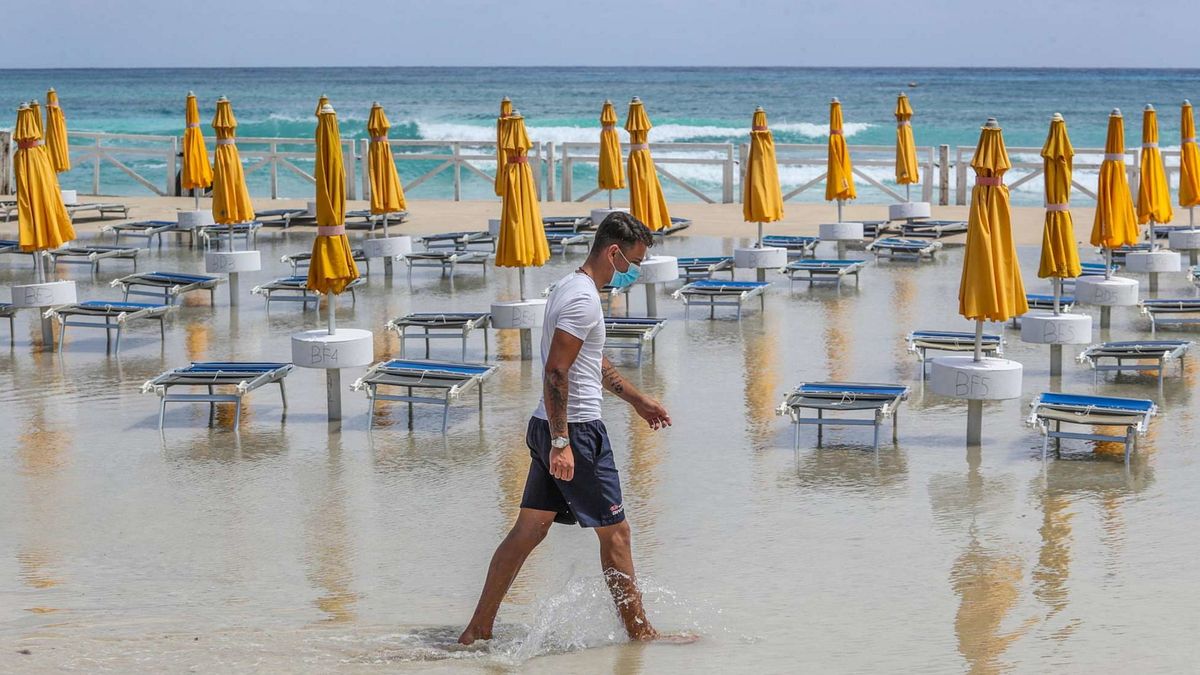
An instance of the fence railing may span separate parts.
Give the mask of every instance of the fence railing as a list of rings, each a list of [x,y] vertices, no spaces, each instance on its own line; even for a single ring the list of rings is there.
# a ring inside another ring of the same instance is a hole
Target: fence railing
[[[118,175],[157,196],[179,195],[181,137],[72,131],[70,135],[73,171],[88,170],[91,194],[107,194],[105,182]],[[450,187],[455,202],[464,199],[464,186],[472,182],[491,185],[495,172],[496,141],[420,140],[390,139],[390,144],[408,194]],[[661,180],[707,203],[739,203],[749,149],[748,143],[677,143],[652,143],[650,147]],[[587,172],[590,182],[585,187],[577,184],[579,167],[599,164],[599,143],[591,142],[535,142],[528,155],[540,200],[575,202],[590,200],[601,191],[594,184],[595,169]],[[310,168],[315,161],[315,140],[310,138],[239,137],[237,143],[247,177],[265,175],[269,198],[300,197],[281,188],[281,176],[308,186],[315,183]],[[973,176],[970,164],[974,146],[918,146],[921,181],[913,188],[923,201],[967,205]],[[824,188],[826,144],[776,144],[776,151],[785,201]],[[890,200],[905,201],[907,193],[888,179],[879,179],[894,166],[894,145],[851,145],[855,177]],[[348,199],[370,198],[369,139],[342,140]],[[1005,183],[1015,189],[1043,175],[1040,147],[1008,147],[1013,162]],[[5,129],[0,132],[0,194],[12,194],[14,186],[12,133]],[[1074,172],[1098,172],[1104,152],[1102,148],[1075,148]],[[1135,145],[1125,152],[1129,185],[1136,195],[1141,150]],[[1169,183],[1178,183],[1179,150],[1162,150]],[[1096,197],[1093,187],[1074,180],[1075,192],[1094,201]],[[800,169],[787,177],[788,169]]]

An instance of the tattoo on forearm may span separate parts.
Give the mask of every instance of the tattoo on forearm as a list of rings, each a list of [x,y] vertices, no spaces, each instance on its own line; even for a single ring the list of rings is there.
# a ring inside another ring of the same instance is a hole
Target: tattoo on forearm
[[[567,378],[560,372],[550,372],[547,377],[546,388],[547,415],[550,419],[552,431],[556,436],[564,436],[568,434],[567,414],[568,393]]]
[[[625,390],[625,384],[623,379],[619,372],[610,364],[605,362],[601,371],[603,385],[611,391],[619,396],[623,394]]]

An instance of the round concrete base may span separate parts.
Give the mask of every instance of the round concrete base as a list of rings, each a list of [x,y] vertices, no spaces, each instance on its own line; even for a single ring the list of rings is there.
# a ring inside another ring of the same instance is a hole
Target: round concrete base
[[[1180,272],[1182,268],[1181,257],[1179,251],[1163,250],[1156,250],[1152,251],[1137,251],[1129,252],[1126,256],[1126,269],[1131,272],[1146,273]]]
[[[397,237],[375,238],[362,240],[364,255],[368,258],[391,258],[406,255],[412,252],[412,238],[408,236],[401,236]]]
[[[1077,278],[1075,286],[1074,296],[1078,304],[1101,306],[1132,306],[1137,304],[1138,298],[1138,280],[1115,276],[1107,279],[1101,276],[1085,276]]]
[[[17,308],[37,308],[73,304],[77,302],[76,285],[75,281],[58,281],[38,284],[16,285],[11,287],[11,304]]]
[[[1021,316],[1021,338],[1023,342],[1038,344],[1087,344],[1091,343],[1092,317],[1086,314],[1064,314],[1038,313]]]
[[[601,209],[592,209],[590,213],[590,217],[594,227],[598,227],[609,214],[613,212],[620,212],[629,213],[629,208],[614,208],[610,209],[606,208]]]
[[[509,302],[499,302],[491,304],[491,324],[493,328],[502,329],[530,329],[540,327],[543,321],[545,311],[546,299],[532,299],[528,300]]]
[[[317,329],[293,335],[291,340],[292,352],[292,361],[297,367],[320,369],[336,369],[370,365],[374,357],[372,332],[359,329],[340,329],[331,335],[326,329]]]
[[[927,218],[930,218],[932,213],[930,203],[926,202],[907,202],[889,205],[889,219],[893,221]]]
[[[250,251],[242,251],[220,252],[210,251],[205,254],[205,267],[207,273],[230,273],[251,272],[261,270],[260,251],[252,250]]]
[[[1022,365],[1015,361],[998,358],[984,358],[980,361],[974,361],[972,356],[948,356],[932,359],[929,383],[930,389],[938,395],[969,400],[1006,400],[1021,397]]]
[[[751,247],[749,248],[735,248],[734,253],[734,264],[737,269],[779,269],[787,266],[787,249],[772,247],[763,247],[759,248]]]
[[[67,206],[77,205],[78,201],[78,194],[77,190],[73,190],[61,189],[60,191],[63,203]]]
[[[657,284],[677,280],[679,276],[679,270],[676,256],[653,255],[645,258],[640,266],[640,273],[636,284]]]
[[[181,228],[194,229],[214,224],[215,222],[211,210],[202,209],[200,210],[182,210],[177,213],[177,223]]]
[[[819,225],[819,238],[824,241],[861,241],[864,237],[864,233],[863,224],[858,222],[839,222],[835,223],[823,223]]]

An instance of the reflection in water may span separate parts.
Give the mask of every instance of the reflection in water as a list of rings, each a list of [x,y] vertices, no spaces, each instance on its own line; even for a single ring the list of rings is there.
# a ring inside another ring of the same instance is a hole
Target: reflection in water
[[[764,313],[761,323],[753,327],[746,325],[741,326],[743,339],[745,404],[746,410],[747,428],[755,448],[760,449],[768,445],[777,431],[779,418],[775,415],[780,377],[779,330],[776,319],[772,313]]]
[[[890,337],[893,369],[897,377],[902,379],[910,376],[913,361],[912,354],[908,351],[905,336],[910,332],[906,325],[913,315],[913,310],[916,306],[919,285],[914,273],[902,273],[893,276],[891,299],[893,316],[902,319],[891,322],[897,334]]]
[[[880,489],[889,492],[904,490],[908,472],[906,454],[899,448],[892,449],[882,444],[878,451],[871,450],[868,438],[866,444],[825,444],[819,448],[808,448],[803,442],[796,454],[796,477],[799,485],[807,488],[859,492],[869,495],[880,495]]]
[[[34,414],[26,421],[17,437],[17,456],[24,481],[29,527],[25,529],[27,537],[21,541],[16,554],[19,579],[31,588],[44,590],[60,586],[63,582],[61,568],[62,549],[58,540],[62,510],[67,506],[63,504],[62,473],[68,464],[68,450],[74,443],[65,421],[46,414],[43,401],[39,399],[34,402]],[[40,606],[26,609],[36,613],[54,612],[55,608]]]
[[[848,309],[843,305],[851,300],[838,297],[824,304],[826,316],[823,337],[826,354],[826,362],[830,381],[846,381],[850,371],[849,367],[853,359],[850,336],[846,326]]]
[[[206,360],[210,344],[212,331],[210,323],[206,321],[191,321],[186,324],[185,348],[188,360],[193,362]]]
[[[327,616],[324,622],[346,622],[356,619],[354,606],[360,597],[353,590],[352,551],[357,550],[351,538],[345,501],[345,488],[342,481],[342,450],[340,433],[331,433],[324,475],[319,477],[322,483],[307,491],[313,497],[306,523],[308,553],[305,560],[308,580],[323,591],[313,602]]]

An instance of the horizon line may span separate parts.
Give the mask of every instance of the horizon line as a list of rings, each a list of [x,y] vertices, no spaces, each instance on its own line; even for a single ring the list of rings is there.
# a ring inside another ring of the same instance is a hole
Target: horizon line
[[[490,70],[513,69],[591,69],[614,70],[657,69],[698,69],[721,70],[772,69],[808,70],[838,70],[849,71],[865,69],[902,71],[907,70],[941,70],[945,71],[974,70],[994,71],[1002,70],[1055,71],[1087,70],[1092,71],[1125,70],[1166,71],[1200,71],[1200,67],[1102,66],[973,66],[969,65],[951,66],[921,65],[904,66],[886,65],[744,65],[693,65],[671,64],[636,65],[588,65],[584,64],[564,65],[459,65],[226,65],[198,66],[168,65],[145,66],[131,65],[95,66],[46,66],[0,67],[0,72],[65,70],[88,71],[121,70],[269,70],[309,69],[318,70],[353,68],[368,69],[477,69]]]

